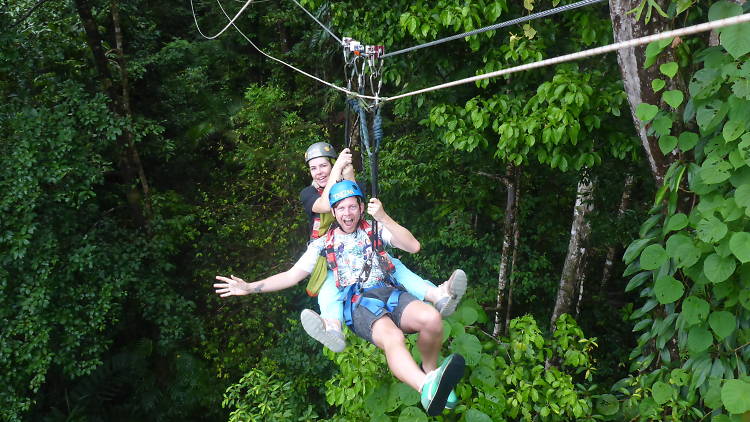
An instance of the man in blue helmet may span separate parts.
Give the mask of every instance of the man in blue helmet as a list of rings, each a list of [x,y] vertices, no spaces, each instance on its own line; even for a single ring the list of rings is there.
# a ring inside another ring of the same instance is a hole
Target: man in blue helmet
[[[441,413],[445,407],[453,408],[457,400],[452,390],[463,375],[464,359],[459,355],[450,355],[438,366],[438,359],[443,339],[443,327],[440,313],[434,308],[402,290],[392,278],[393,266],[391,258],[378,243],[382,242],[411,253],[419,252],[420,243],[408,230],[388,216],[379,200],[373,197],[366,205],[367,212],[378,222],[378,236],[373,236],[371,223],[364,219],[365,206],[364,195],[353,181],[342,181],[331,187],[329,199],[337,224],[325,237],[321,237],[310,243],[306,252],[291,269],[256,282],[248,283],[237,277],[215,277],[222,283],[215,283],[216,293],[223,297],[278,291],[295,285],[310,274],[319,255],[324,252],[331,267],[342,299],[347,325],[359,336],[369,341],[384,351],[389,368],[398,379],[420,392],[422,404],[429,415],[433,416]],[[404,333],[419,333],[417,344],[422,357],[422,365],[418,366],[405,344]]]
[[[331,187],[338,181],[343,180],[355,181],[350,150],[345,148],[338,157],[333,146],[325,142],[316,142],[309,146],[304,155],[313,182],[303,189],[300,194],[302,205],[310,219],[311,242],[325,234],[332,219],[328,198]],[[321,262],[314,268],[307,291],[310,296],[318,295],[320,315],[309,309],[302,310],[301,319],[305,332],[328,348],[336,352],[344,351],[346,343],[345,338],[341,330],[342,314],[341,302],[336,301],[338,290],[333,279],[333,272],[325,269],[325,262]],[[466,289],[466,277],[462,270],[455,271],[447,281],[438,286],[412,272],[399,259],[391,258],[394,268],[393,276],[404,289],[419,299],[433,303],[442,316],[449,316],[454,312]]]

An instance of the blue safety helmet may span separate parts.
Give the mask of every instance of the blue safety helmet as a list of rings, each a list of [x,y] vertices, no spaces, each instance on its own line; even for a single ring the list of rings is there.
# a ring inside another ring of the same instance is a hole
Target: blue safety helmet
[[[344,180],[333,185],[329,193],[329,202],[333,208],[335,204],[348,197],[357,196],[364,200],[364,195],[356,183],[352,181],[348,180]]]

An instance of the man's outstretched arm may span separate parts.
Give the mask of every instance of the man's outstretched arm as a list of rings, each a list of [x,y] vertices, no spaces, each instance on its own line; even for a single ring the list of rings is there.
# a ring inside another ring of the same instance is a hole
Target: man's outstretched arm
[[[220,297],[239,296],[258,293],[264,293],[282,290],[293,286],[297,284],[310,274],[310,273],[293,266],[290,270],[276,274],[265,279],[250,283],[246,282],[242,279],[233,275],[229,277],[220,276],[216,276],[216,279],[222,282],[213,285]]]

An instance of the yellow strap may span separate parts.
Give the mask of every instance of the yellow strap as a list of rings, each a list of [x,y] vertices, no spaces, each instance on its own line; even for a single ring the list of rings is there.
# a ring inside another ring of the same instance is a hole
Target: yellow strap
[[[322,256],[319,256],[312,273],[311,274],[306,289],[307,294],[312,297],[317,296],[327,276],[328,266],[326,258]],[[331,213],[325,213],[320,215],[320,224],[318,232],[320,237],[326,234],[331,225],[335,219]]]

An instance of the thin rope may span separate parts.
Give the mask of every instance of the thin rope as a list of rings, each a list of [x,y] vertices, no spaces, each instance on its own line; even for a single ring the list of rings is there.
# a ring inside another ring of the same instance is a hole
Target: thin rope
[[[517,66],[438,85],[390,97],[380,97],[381,102],[392,101],[411,96],[477,81],[527,70],[548,66],[623,49],[637,46],[660,40],[703,32],[741,23],[750,22],[750,13],[723,19],[643,37],[620,42],[579,52]]]
[[[566,11],[582,7],[589,5],[606,1],[607,0],[584,0],[576,3],[566,5],[556,8],[536,13],[523,17],[496,24],[455,35],[422,44],[388,53],[381,56],[384,58],[436,45],[477,34],[510,26],[536,19],[545,17]]]
[[[225,11],[224,14],[229,20],[228,24],[215,35],[211,36],[208,36],[202,32],[198,23],[196,14],[194,9],[193,0],[191,0],[191,8],[196,26],[199,32],[204,38],[212,40],[218,37],[230,27],[235,26],[234,23],[240,16],[244,11],[254,0],[247,0],[240,10],[237,13],[231,20]]]
[[[331,83],[310,74],[266,53],[262,50],[245,35],[232,20],[229,25],[233,26],[238,33],[255,49],[262,55],[283,65],[288,67],[293,70],[319,82],[325,85],[349,95],[365,99],[376,100],[378,97],[362,95]],[[194,20],[199,33],[205,38],[210,39],[214,39],[205,35],[201,30],[198,24],[193,3],[194,0],[190,0]],[[216,2],[227,19],[230,19],[228,15],[219,0]]]
[[[342,40],[338,37],[327,27],[322,23],[296,0],[291,0],[298,6],[326,31],[341,45],[343,45],[343,44]]]

